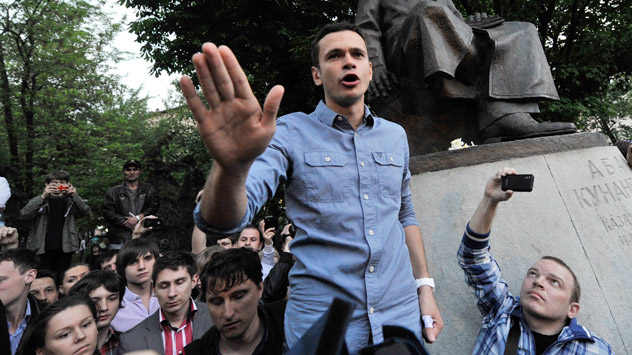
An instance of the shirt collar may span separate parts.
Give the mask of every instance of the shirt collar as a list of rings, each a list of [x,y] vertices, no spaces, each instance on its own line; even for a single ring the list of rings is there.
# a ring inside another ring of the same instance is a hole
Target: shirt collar
[[[134,302],[138,299],[140,299],[140,296],[131,291],[128,287],[126,287],[124,297],[124,299],[128,300],[128,301],[133,303]]]
[[[332,126],[336,117],[342,116],[332,110],[321,100],[312,114],[322,123],[328,126]],[[373,125],[374,118],[368,107],[364,104],[364,108],[365,112],[364,115],[367,125]]]
[[[190,322],[194,319],[197,313],[197,307],[192,297],[190,297],[190,306],[187,318],[183,324]],[[161,307],[160,309],[159,316],[159,322],[161,325],[165,325],[170,326],[172,329],[173,327],[164,315],[164,314]],[[179,325],[180,328],[183,325]]]

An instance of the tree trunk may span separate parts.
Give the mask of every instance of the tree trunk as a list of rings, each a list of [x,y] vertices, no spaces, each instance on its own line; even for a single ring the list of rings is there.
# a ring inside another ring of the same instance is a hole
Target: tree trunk
[[[20,168],[18,146],[17,138],[14,125],[14,121],[11,98],[11,90],[6,70],[4,54],[4,47],[0,41],[0,102],[2,103],[4,110],[5,121],[8,139],[11,165],[18,173],[19,177]],[[21,181],[16,181],[16,187],[21,190],[25,187],[21,185]]]

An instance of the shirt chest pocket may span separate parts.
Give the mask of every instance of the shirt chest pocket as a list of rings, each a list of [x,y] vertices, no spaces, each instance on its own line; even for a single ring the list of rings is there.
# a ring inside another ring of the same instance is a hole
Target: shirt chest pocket
[[[305,152],[305,170],[307,196],[310,201],[325,202],[332,202],[343,201],[349,197],[350,185],[347,159],[343,154],[332,152]]]
[[[381,192],[384,197],[399,197],[401,194],[402,183],[404,175],[404,155],[386,152],[372,152],[373,158],[376,164],[378,178]]]

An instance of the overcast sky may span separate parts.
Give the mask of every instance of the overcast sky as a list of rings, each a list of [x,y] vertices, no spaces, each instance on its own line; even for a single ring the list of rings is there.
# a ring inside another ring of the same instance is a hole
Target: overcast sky
[[[149,70],[153,63],[145,61],[140,54],[141,43],[135,42],[136,35],[127,32],[127,26],[123,30],[115,40],[114,45],[120,50],[131,53],[129,59],[118,64],[115,73],[121,76],[124,84],[135,89],[142,86],[141,95],[150,97],[148,104],[149,110],[162,110],[166,108],[163,102],[167,98],[169,90],[174,90],[170,83],[174,79],[179,77],[179,75],[173,75],[169,76],[164,74],[157,78],[149,74]],[[127,15],[127,23],[135,19],[134,11],[118,4],[116,0],[107,0],[107,6],[106,11],[112,13],[116,21],[122,19],[124,15]]]

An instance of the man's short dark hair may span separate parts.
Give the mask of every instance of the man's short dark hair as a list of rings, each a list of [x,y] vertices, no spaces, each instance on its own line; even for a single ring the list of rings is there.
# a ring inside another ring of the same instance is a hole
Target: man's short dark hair
[[[136,261],[140,257],[149,252],[153,255],[155,259],[159,259],[159,249],[156,243],[146,238],[136,238],[138,239],[133,239],[128,242],[121,248],[117,257],[116,265],[118,274],[125,279],[125,268]]]
[[[152,275],[152,281],[156,284],[157,277],[160,272],[166,269],[177,271],[180,266],[184,267],[192,278],[196,272],[194,256],[190,253],[181,251],[173,251],[165,254],[158,259],[154,265]]]
[[[237,285],[244,283],[249,279],[258,286],[262,280],[262,276],[261,261],[256,251],[248,248],[235,248],[222,251],[214,254],[204,268],[201,275],[202,289],[205,294],[209,290],[216,292],[225,292]],[[223,282],[223,288],[219,290],[214,289],[219,281]]]
[[[125,292],[125,280],[119,275],[110,271],[100,270],[96,270],[90,272],[74,284],[67,295],[83,294],[89,297],[90,293],[102,286],[110,292],[118,293],[119,297],[119,306],[121,305]]]
[[[58,276],[56,272],[52,270],[48,269],[39,269],[37,273],[36,279],[45,278],[51,278],[58,287],[58,281]]]
[[[567,269],[571,273],[573,280],[573,288],[571,294],[570,302],[574,302],[578,303],[580,299],[581,294],[581,290],[579,282],[575,274],[569,266],[565,262],[558,258],[553,256],[544,256],[539,260],[550,260],[555,262]]]
[[[333,22],[326,25],[317,33],[311,44],[311,55],[312,65],[317,68],[319,68],[319,43],[322,38],[331,33],[339,32],[344,31],[352,31],[358,33],[366,43],[366,41],[363,35],[360,30],[356,25],[346,21],[339,22]]]
[[[47,184],[54,180],[62,180],[68,182],[70,181],[70,177],[69,173],[63,170],[55,170],[47,175],[46,178],[46,182]]]
[[[629,145],[630,147],[631,141],[629,140],[624,140],[620,141],[617,141],[614,145],[619,149],[625,159],[626,155],[627,157],[627,152]]]
[[[102,268],[102,264],[112,259],[113,257],[118,255],[119,251],[120,250],[114,249],[108,249],[110,250],[105,250],[101,252],[98,259],[98,265],[100,270]]]
[[[15,249],[10,249],[0,252],[0,262],[7,261],[12,261],[14,265],[14,268],[18,269],[21,274],[23,274],[28,271],[32,269],[37,269],[40,262],[40,258],[32,251],[27,249],[21,248]]]

